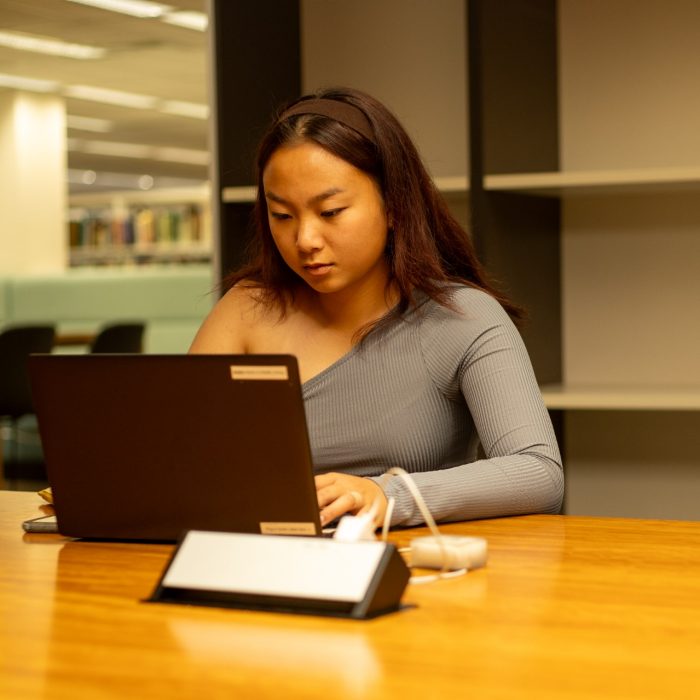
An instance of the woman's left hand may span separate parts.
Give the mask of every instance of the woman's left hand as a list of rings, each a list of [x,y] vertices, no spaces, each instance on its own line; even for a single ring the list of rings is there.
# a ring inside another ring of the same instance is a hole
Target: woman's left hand
[[[377,528],[383,523],[387,507],[387,499],[382,489],[371,479],[333,472],[315,476],[315,481],[322,526],[347,513],[356,515],[368,512],[376,502],[374,522]]]

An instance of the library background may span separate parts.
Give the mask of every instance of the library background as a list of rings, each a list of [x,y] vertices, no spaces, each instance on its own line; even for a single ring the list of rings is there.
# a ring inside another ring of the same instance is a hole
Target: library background
[[[142,322],[144,352],[182,353],[217,296],[216,282],[241,259],[254,192],[251,163],[253,147],[275,103],[327,84],[349,84],[371,92],[391,106],[414,137],[433,176],[460,220],[469,228],[488,267],[531,316],[523,333],[563,448],[567,483],[565,512],[573,514],[700,519],[700,152],[697,31],[700,5],[690,0],[440,0],[354,0],[263,0],[253,3],[194,0],[173,0],[145,17],[120,14],[69,0],[22,3],[0,0],[0,198],[5,224],[0,231],[0,331],[18,324],[51,324],[55,329],[55,352],[86,352],[99,330],[113,323]],[[31,416],[9,416],[2,421],[4,477],[11,487],[32,488],[41,478],[40,450]],[[51,54],[37,53],[37,36],[65,42]]]

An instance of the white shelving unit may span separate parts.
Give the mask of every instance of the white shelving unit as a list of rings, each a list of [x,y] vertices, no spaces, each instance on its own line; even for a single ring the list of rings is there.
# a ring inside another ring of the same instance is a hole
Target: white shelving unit
[[[675,387],[652,387],[648,388],[636,387],[595,386],[575,385],[571,386],[557,385],[542,385],[541,390],[547,408],[559,410],[668,411],[700,411],[700,387],[679,388]]]
[[[697,127],[700,105],[692,96],[700,61],[695,37],[700,11],[697,3],[667,3],[660,0],[619,0],[613,5],[557,0],[560,172],[492,174],[483,182],[489,190],[561,198],[562,385],[541,388],[547,406],[563,411],[567,483],[567,511],[576,514],[693,519],[700,517],[700,473],[697,456],[700,445],[700,144]]]
[[[70,250],[70,262],[72,267],[83,266],[110,265],[127,265],[141,262],[146,263],[193,263],[200,262],[204,263],[210,261],[212,253],[211,245],[206,243],[194,243],[162,242],[153,244],[94,246],[81,246]]]
[[[644,195],[651,198],[664,193],[684,192],[700,190],[700,167],[649,168],[501,174],[484,176],[484,188],[489,191],[512,192],[536,196],[546,196],[567,198],[581,196],[594,197],[616,197],[620,195]],[[617,386],[574,384],[570,385],[546,385],[541,388],[543,397],[548,408],[557,410],[670,411],[700,411],[700,386]]]
[[[74,207],[95,207],[129,205],[160,205],[190,203],[209,205],[210,189],[207,184],[200,187],[191,187],[160,189],[141,191],[137,190],[102,192],[76,194],[69,196],[69,206]]]
[[[522,173],[487,175],[484,179],[484,188],[493,191],[505,191],[544,196],[557,196],[582,194],[629,193],[675,191],[687,189],[700,189],[700,167],[677,167],[675,168],[651,168],[554,172]]]

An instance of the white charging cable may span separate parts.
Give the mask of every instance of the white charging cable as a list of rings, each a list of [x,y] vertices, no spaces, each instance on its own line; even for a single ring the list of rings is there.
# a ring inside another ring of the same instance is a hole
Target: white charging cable
[[[410,583],[424,583],[464,575],[468,570],[486,565],[487,543],[483,538],[448,535],[441,534],[417,486],[409,474],[399,467],[392,467],[383,474],[379,482],[381,488],[385,479],[391,476],[398,476],[404,481],[433,535],[414,538],[410,547],[398,548],[399,553],[410,553],[410,567],[415,568],[431,568],[440,569],[438,573],[430,575],[414,576],[410,578]],[[379,499],[376,499],[368,510],[360,515],[345,515],[339,521],[333,536],[338,542],[356,542],[376,539],[375,532],[376,528],[375,519],[379,506]],[[387,543],[389,528],[396,500],[391,496],[387,502],[387,506],[382,526],[381,540]]]
[[[462,567],[455,570],[450,570],[449,553],[445,539],[441,533],[420,492],[414,481],[406,471],[399,467],[391,467],[383,476],[382,481],[389,476],[398,476],[403,480],[414,499],[426,523],[430,529],[440,549],[440,556],[442,567],[437,574],[410,577],[410,583],[426,583],[442,579],[458,577],[467,573],[467,567]],[[395,497],[389,498],[382,528],[382,541],[387,542],[389,526],[395,503]],[[402,552],[411,552],[411,546],[398,550]]]

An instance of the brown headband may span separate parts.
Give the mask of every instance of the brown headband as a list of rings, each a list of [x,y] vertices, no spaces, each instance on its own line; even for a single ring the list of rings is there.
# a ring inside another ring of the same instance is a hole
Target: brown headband
[[[328,117],[353,129],[373,143],[376,143],[371,124],[364,112],[350,103],[324,98],[313,98],[298,102],[283,112],[278,121],[283,121],[292,116],[304,114],[311,114]]]

